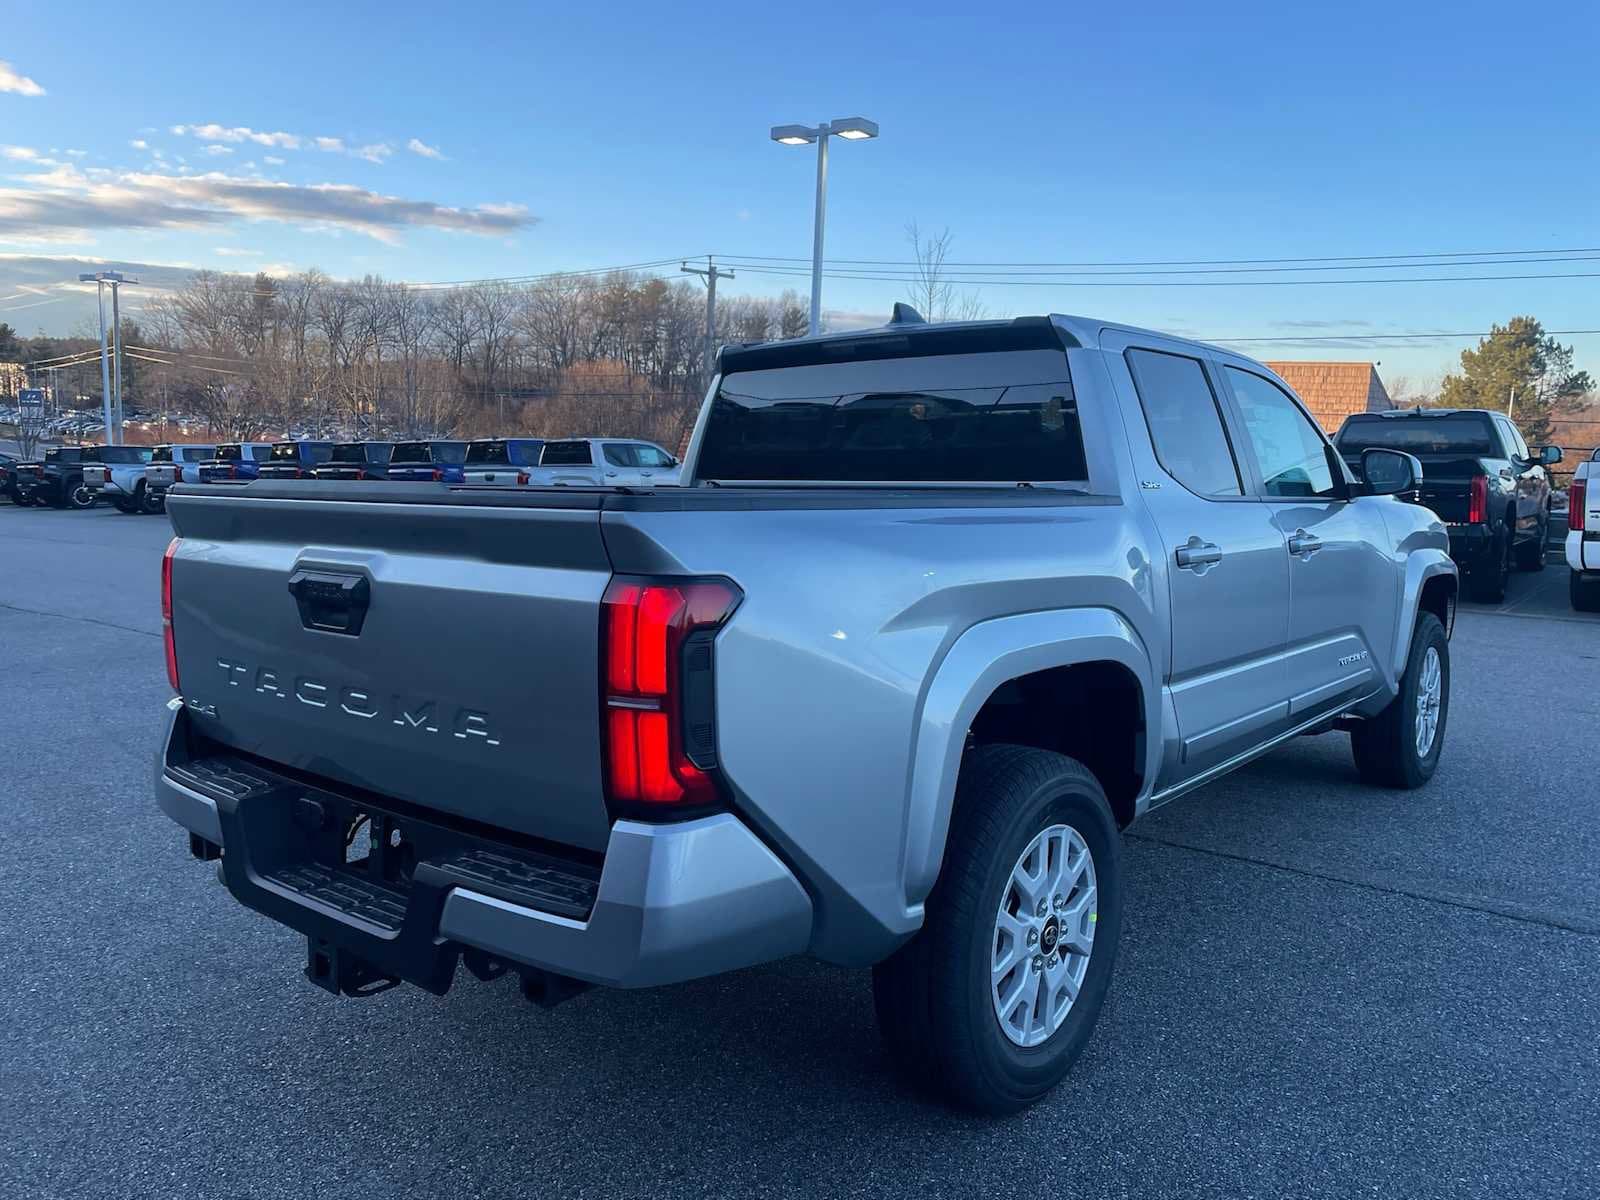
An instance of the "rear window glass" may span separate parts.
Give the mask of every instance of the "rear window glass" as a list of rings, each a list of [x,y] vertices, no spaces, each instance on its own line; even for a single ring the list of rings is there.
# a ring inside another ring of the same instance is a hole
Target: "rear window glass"
[[[77,448],[59,448],[46,451],[43,461],[47,463],[74,463],[80,461],[83,451]]]
[[[145,463],[150,461],[152,452],[149,448],[128,446],[103,447],[96,452],[95,460],[105,463],[121,465]]]
[[[216,461],[242,461],[243,455],[241,446],[225,444],[218,447],[216,451]]]
[[[458,465],[464,462],[467,451],[467,443],[459,441],[438,441],[431,444],[430,452],[432,462]]]
[[[171,447],[165,446],[154,447],[152,452],[151,461],[157,463],[169,463],[173,461],[172,452]]]
[[[1357,451],[1375,447],[1400,450],[1411,453],[1436,454],[1440,453],[1484,456],[1498,454],[1486,419],[1478,414],[1386,418],[1352,421],[1346,425],[1339,435],[1337,444],[1341,450]]]
[[[593,462],[590,445],[587,441],[566,441],[545,443],[540,460],[540,466],[556,466],[589,465]]]
[[[363,463],[371,461],[381,461],[389,448],[363,443],[346,443],[333,446],[331,461],[341,463]]]
[[[722,480],[928,482],[1086,481],[1087,468],[1074,395],[1059,354],[1053,358],[1059,381],[1018,381],[1008,355],[994,353],[962,364],[962,379],[990,385],[952,388],[926,386],[927,371],[913,359],[872,363],[873,391],[796,393],[810,375],[820,382],[841,378],[832,365],[789,368],[780,387],[761,381],[767,398],[745,391],[741,374],[727,376],[712,405],[697,469],[701,478]],[[894,386],[902,373],[908,386]]]
[[[467,464],[505,464],[509,462],[507,445],[506,441],[496,441],[474,442],[468,448],[466,459]]]
[[[178,451],[181,461],[188,462],[199,462],[213,457],[215,453],[215,447],[185,447]]]
[[[431,444],[427,442],[408,442],[395,444],[390,461],[397,464],[410,463],[425,463],[433,461]]]

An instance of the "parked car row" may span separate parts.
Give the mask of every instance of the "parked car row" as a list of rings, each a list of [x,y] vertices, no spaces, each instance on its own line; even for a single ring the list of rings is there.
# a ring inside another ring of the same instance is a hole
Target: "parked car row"
[[[678,480],[678,460],[656,444],[630,439],[588,438],[553,440],[530,438],[495,438],[478,440],[364,441],[339,442],[315,440],[211,444],[175,444],[146,447],[119,445],[51,448],[37,461],[0,460],[0,491],[18,505],[90,508],[103,498],[125,514],[162,512],[167,491],[177,483],[235,484],[260,479],[381,480],[500,486],[674,485]]]

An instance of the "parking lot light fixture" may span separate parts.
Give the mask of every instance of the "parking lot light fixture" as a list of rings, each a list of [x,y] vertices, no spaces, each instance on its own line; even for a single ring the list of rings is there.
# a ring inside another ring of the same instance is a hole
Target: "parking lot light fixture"
[[[816,143],[818,148],[816,195],[815,201],[811,299],[808,332],[814,336],[820,332],[821,284],[825,219],[828,151],[829,137],[837,136],[851,140],[865,140],[879,137],[879,128],[876,122],[863,117],[850,117],[822,123],[814,127],[795,124],[773,126],[770,132],[771,139],[781,144],[795,146]]]

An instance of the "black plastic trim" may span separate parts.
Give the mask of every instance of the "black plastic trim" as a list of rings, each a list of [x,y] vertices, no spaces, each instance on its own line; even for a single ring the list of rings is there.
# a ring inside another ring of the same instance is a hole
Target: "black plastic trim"
[[[875,360],[1033,350],[1065,350],[1075,339],[1066,338],[1048,317],[1020,317],[1008,321],[950,325],[902,326],[851,334],[742,346],[724,345],[718,353],[718,370],[723,374],[851,361]]]

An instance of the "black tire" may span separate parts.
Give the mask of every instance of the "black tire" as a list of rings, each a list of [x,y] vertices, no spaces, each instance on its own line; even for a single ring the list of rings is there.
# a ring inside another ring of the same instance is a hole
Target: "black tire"
[[[86,510],[95,507],[98,501],[98,493],[81,484],[71,486],[66,490],[67,506],[75,510]]]
[[[118,512],[126,515],[130,515],[139,512],[138,504],[129,498],[125,497],[117,497],[112,500],[113,505]]]
[[[1436,771],[1446,732],[1450,695],[1449,643],[1438,617],[1427,611],[1418,617],[1399,694],[1381,713],[1360,723],[1351,733],[1352,750],[1361,779],[1372,785],[1398,789],[1416,789],[1428,782]],[[1437,726],[1427,754],[1418,754],[1416,742],[1416,721],[1422,666],[1430,646],[1438,651],[1442,676]]]
[[[1467,579],[1472,599],[1480,603],[1500,604],[1504,601],[1512,564],[1512,532],[1508,528],[1494,544],[1492,561],[1480,560],[1469,573]]]
[[[1587,578],[1578,571],[1569,569],[1570,604],[1573,610],[1581,612],[1600,612],[1600,577]]]
[[[139,508],[142,513],[154,515],[164,512],[164,496],[152,492],[141,483],[138,487],[136,493],[138,497]]]
[[[1537,534],[1534,540],[1517,546],[1515,552],[1516,565],[1519,570],[1527,572],[1541,571],[1545,564],[1549,516],[1547,510],[1542,516],[1537,527]]]
[[[1119,831],[1100,783],[1084,765],[1063,755],[1027,747],[990,744],[967,754],[959,781],[943,867],[926,905],[924,927],[903,947],[873,970],[874,996],[880,1029],[895,1063],[907,1076],[957,1106],[990,1114],[1012,1113],[1042,1098],[1064,1078],[1092,1035],[1114,969],[1122,906]],[[1037,834],[1059,823],[1074,829],[1089,850],[1098,892],[1092,948],[1080,989],[1062,1024],[1039,1045],[1024,1048],[1005,1035],[992,998],[990,972],[999,910],[1016,864]]]

